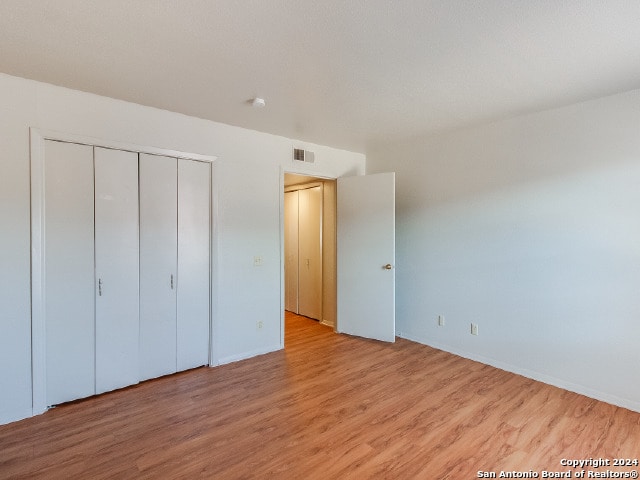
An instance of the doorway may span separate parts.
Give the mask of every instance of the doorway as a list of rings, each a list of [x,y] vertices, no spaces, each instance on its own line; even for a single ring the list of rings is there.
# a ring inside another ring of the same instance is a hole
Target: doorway
[[[286,311],[303,315],[335,329],[337,313],[336,252],[336,181],[331,179],[284,173],[284,269],[284,292],[283,319]]]
[[[336,180],[290,174],[283,171],[281,175],[281,198],[280,207],[281,217],[281,345],[285,348],[285,276],[284,267],[285,251],[284,190],[294,186],[306,183],[320,182],[323,186],[322,251],[323,274],[322,279],[322,312],[320,322],[330,327],[336,332],[389,342],[394,342],[395,336],[395,174],[391,172],[363,175],[344,176]],[[325,207],[325,202],[331,203],[329,207]],[[338,275],[341,280],[338,286]]]

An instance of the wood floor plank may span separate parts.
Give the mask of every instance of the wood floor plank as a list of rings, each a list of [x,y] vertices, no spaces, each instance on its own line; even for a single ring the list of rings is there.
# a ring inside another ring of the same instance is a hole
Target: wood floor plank
[[[0,427],[0,479],[191,479],[198,478],[231,479],[374,479],[476,479],[478,471],[568,470],[559,465],[561,458],[637,458],[640,454],[640,414],[607,404],[402,339],[390,344],[336,334],[313,320],[286,313],[286,350],[227,365],[193,370],[58,407],[40,416]]]

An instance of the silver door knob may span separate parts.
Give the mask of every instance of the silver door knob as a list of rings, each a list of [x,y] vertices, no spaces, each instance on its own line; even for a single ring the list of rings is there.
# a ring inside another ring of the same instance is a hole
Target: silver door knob
[[[390,264],[385,264],[383,268],[387,270],[390,270],[394,267]]]

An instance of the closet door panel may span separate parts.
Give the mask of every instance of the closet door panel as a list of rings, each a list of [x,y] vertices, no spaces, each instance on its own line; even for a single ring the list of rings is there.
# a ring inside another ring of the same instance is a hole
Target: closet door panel
[[[284,237],[285,259],[285,309],[298,314],[298,215],[298,190],[284,193],[284,222],[285,228]]]
[[[140,154],[140,380],[148,379],[176,372],[176,298],[177,276],[177,158]]]
[[[95,147],[95,258],[96,280],[96,394],[133,384],[138,383],[139,319],[139,294],[138,179],[138,155],[135,153]]]
[[[177,370],[183,370],[209,364],[210,304],[210,229],[211,167],[209,163],[187,160],[178,160],[178,256],[177,341]]]
[[[322,192],[321,187],[313,187],[299,191],[299,250],[298,309],[300,314],[320,320],[322,315],[322,251],[321,247],[322,203]]]
[[[45,141],[44,183],[44,303],[46,358],[46,402],[48,406],[92,395],[95,387],[94,358],[94,195],[93,147],[50,141]]]

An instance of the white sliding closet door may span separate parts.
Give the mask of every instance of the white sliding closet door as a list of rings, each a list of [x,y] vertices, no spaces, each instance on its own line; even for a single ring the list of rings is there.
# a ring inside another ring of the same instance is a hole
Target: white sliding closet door
[[[298,313],[320,321],[322,315],[322,248],[321,237],[322,215],[322,192],[321,187],[313,187],[299,190],[299,239],[298,300]]]
[[[140,380],[148,379],[176,372],[176,334],[177,242],[177,158],[144,154],[140,154]]]
[[[45,341],[46,345],[46,405],[48,406],[92,395],[95,391],[94,350],[94,179],[93,147],[46,140],[45,145],[44,176],[44,238],[43,267]]]
[[[299,217],[298,212],[298,191],[291,191],[284,194],[284,225],[285,229],[284,234],[285,262],[285,309],[298,314],[298,221]]]
[[[210,260],[210,226],[211,164],[181,159],[178,163],[178,278],[177,293],[177,371],[209,364]]]
[[[139,319],[139,299],[138,280],[139,258],[138,217],[138,154],[130,152],[95,147],[95,241],[96,309],[95,314],[96,344],[96,394],[133,384],[138,383]]]

